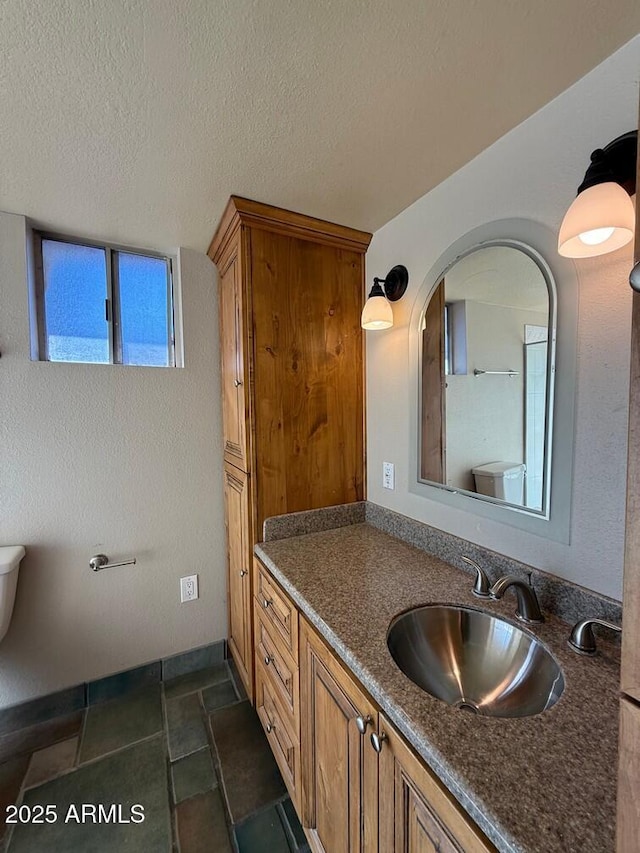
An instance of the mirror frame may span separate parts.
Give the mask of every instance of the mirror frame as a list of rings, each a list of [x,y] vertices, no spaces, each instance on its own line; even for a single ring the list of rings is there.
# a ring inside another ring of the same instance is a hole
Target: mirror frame
[[[578,284],[574,262],[558,255],[555,234],[538,223],[520,218],[492,222],[474,229],[461,237],[442,254],[431,268],[417,294],[411,314],[409,328],[410,386],[410,476],[409,491],[422,497],[548,538],[566,543],[570,541],[576,363],[577,349]],[[497,503],[491,497],[420,479],[421,417],[421,341],[420,328],[428,302],[437,284],[458,260],[483,247],[496,245],[512,247],[524,252],[536,262],[548,286],[550,302],[550,322],[548,370],[555,358],[554,383],[547,400],[547,433],[545,437],[545,505],[542,511],[506,503]]]

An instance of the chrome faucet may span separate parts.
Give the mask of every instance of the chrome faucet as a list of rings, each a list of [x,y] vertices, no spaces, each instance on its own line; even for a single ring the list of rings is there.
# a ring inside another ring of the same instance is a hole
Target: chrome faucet
[[[610,629],[617,633],[621,632],[622,628],[619,626],[604,620],[597,618],[586,618],[576,623],[573,628],[568,642],[571,648],[578,653],[588,655],[595,655],[597,647],[592,625],[598,625]]]
[[[523,580],[511,575],[505,575],[495,582],[489,590],[489,596],[495,600],[501,599],[506,591],[512,586],[517,596],[517,602],[516,617],[526,622],[536,623],[544,621],[536,594],[534,588],[528,584]]]
[[[476,577],[473,589],[472,591],[475,596],[485,598],[490,597],[490,583],[486,573],[477,562],[465,555],[461,555],[461,560],[473,567],[476,571]]]

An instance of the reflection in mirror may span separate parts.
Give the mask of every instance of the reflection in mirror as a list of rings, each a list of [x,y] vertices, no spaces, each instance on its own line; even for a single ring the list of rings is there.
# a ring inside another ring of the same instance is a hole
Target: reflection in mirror
[[[421,397],[421,480],[464,492],[495,502],[509,504],[536,513],[548,514],[550,455],[550,403],[553,391],[555,294],[550,272],[542,260],[524,246],[495,243],[476,248],[455,261],[438,280],[425,309],[422,325]]]

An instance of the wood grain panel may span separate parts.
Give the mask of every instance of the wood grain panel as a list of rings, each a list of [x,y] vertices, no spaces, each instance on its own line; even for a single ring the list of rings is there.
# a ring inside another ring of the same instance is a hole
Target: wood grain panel
[[[297,665],[284,646],[280,638],[264,615],[263,609],[256,600],[254,606],[255,621],[254,628],[256,659],[259,659],[270,679],[274,689],[287,712],[292,731],[296,733],[299,739],[299,673]]]
[[[406,744],[401,736],[384,716],[380,714],[380,729],[387,737],[379,757],[379,813],[380,851],[387,853],[495,853],[495,848],[462,810],[451,795]]]
[[[362,259],[359,254],[264,231],[251,232],[253,305],[254,323],[255,442],[260,451],[255,465],[258,479],[257,524],[272,515],[361,500],[364,496],[363,381],[363,339],[359,321],[362,299]]]
[[[629,420],[626,527],[623,600],[624,626],[622,641],[621,690],[636,700],[640,702],[640,294],[633,292],[632,315]],[[640,262],[640,206],[636,204],[636,220],[634,262]],[[640,189],[640,152],[639,148],[637,184]]]
[[[640,310],[640,294],[634,292],[632,307],[627,489],[624,571],[621,685],[622,692],[640,702]],[[640,787],[640,709],[625,698],[621,699],[620,721],[617,820],[617,853],[637,853],[640,835],[640,808],[638,798]],[[634,262],[640,262],[640,210],[636,198],[636,216]],[[640,188],[640,151],[639,147],[637,167],[637,187]]]
[[[291,729],[285,709],[281,706],[271,678],[261,661],[256,660],[256,710],[297,812],[300,813],[300,777],[301,771],[299,738],[297,733]]]
[[[302,762],[302,822],[312,849],[317,853],[378,853],[378,791],[377,756],[369,742],[369,737],[358,733],[356,717],[369,715],[375,727],[377,719],[377,709],[309,625],[301,619],[301,740]]]
[[[446,483],[445,437],[446,411],[445,406],[444,331],[445,284],[443,279],[438,285],[431,298],[426,312],[422,346],[422,415],[421,434],[422,438],[421,459],[421,475],[423,479],[441,483]]]
[[[620,709],[620,742],[618,792],[617,853],[637,853],[640,841],[640,799],[638,795],[640,775],[640,708],[630,701],[622,698]]]
[[[265,619],[271,624],[273,631],[280,639],[284,647],[296,663],[298,662],[298,623],[299,619],[297,608],[258,559],[254,557],[254,587],[256,602],[260,608]]]
[[[221,358],[221,365],[223,425],[223,438],[225,459],[244,471],[248,470],[248,456],[246,422],[248,389],[245,382],[243,332],[243,309],[241,267],[237,244],[220,271],[219,286]]]
[[[225,519],[227,535],[228,603],[228,645],[241,676],[250,699],[253,697],[253,642],[251,602],[251,560],[250,505],[248,491],[248,475],[225,462],[224,473]]]

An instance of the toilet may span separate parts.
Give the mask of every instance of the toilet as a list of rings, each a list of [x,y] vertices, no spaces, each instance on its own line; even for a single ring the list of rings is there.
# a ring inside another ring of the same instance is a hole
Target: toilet
[[[11,620],[16,594],[19,566],[26,552],[24,546],[5,546],[0,548],[0,642],[7,632]]]
[[[494,462],[474,467],[472,471],[476,486],[476,491],[480,494],[494,497],[512,504],[522,505],[524,497],[524,480],[526,467],[524,463],[502,462]]]

